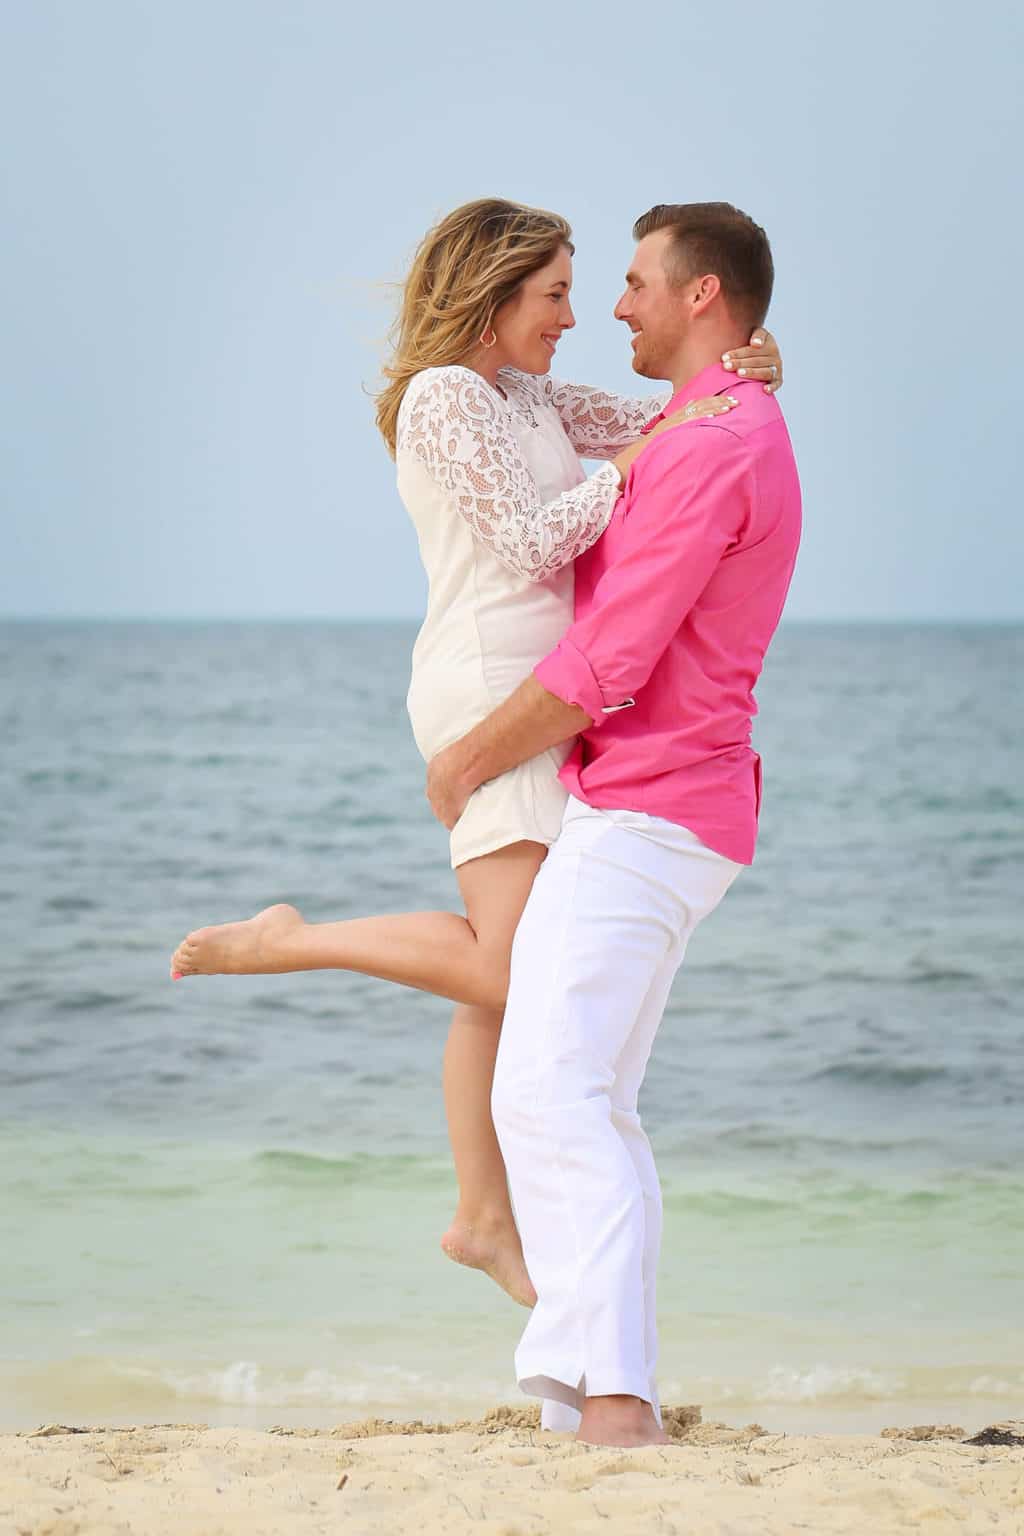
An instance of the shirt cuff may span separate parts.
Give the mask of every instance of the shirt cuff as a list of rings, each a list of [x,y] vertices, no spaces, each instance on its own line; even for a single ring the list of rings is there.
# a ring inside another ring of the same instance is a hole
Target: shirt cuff
[[[581,708],[591,719],[594,727],[599,727],[611,715],[636,703],[633,698],[606,700],[587,658],[566,638],[534,668],[534,675],[545,689],[568,704]]]

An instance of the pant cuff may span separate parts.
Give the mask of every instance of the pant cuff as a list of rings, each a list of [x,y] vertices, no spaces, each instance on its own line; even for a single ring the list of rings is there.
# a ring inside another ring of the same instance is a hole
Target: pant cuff
[[[520,1390],[526,1395],[561,1404],[578,1412],[582,1412],[584,1398],[579,1386],[572,1386],[567,1382],[543,1373],[528,1374],[520,1375],[518,1382]]]
[[[649,1379],[641,1374],[613,1368],[588,1372],[574,1387],[566,1380],[543,1371],[531,1371],[527,1368],[519,1375],[518,1386],[524,1394],[560,1403],[581,1413],[588,1397],[611,1395],[623,1395],[634,1396],[651,1405],[658,1417],[659,1413],[656,1394]]]
[[[581,1387],[584,1398],[611,1395],[626,1395],[638,1398],[653,1406],[654,1396],[650,1380],[645,1374],[626,1370],[620,1367],[588,1370]]]
[[[580,1426],[581,1416],[578,1410],[558,1401],[547,1398],[542,1401],[541,1422],[541,1429],[555,1433],[576,1435]]]

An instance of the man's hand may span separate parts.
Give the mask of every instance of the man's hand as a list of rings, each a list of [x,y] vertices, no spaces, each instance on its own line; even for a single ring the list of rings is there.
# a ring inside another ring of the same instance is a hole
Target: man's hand
[[[566,703],[545,689],[531,674],[506,701],[459,739],[433,757],[428,764],[426,792],[433,813],[449,830],[457,823],[475,789],[587,728],[594,722],[582,708]]]
[[[456,742],[441,751],[430,760],[427,770],[426,792],[433,814],[450,831],[462,814],[475,786],[468,783],[461,762],[461,743]]]

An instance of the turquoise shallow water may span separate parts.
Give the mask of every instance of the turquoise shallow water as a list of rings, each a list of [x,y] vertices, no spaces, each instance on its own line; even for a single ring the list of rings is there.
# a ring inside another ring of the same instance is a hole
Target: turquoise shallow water
[[[437,1079],[447,1005],[359,978],[331,976],[166,983],[166,955],[185,928],[287,898],[314,917],[452,903],[444,835],[430,823],[402,705],[412,633],[408,626],[16,625],[0,627],[3,692],[0,1051],[0,1425],[48,1419],[329,1423],[367,1413],[457,1415],[508,1397],[518,1309],[436,1250],[452,1200]],[[755,1417],[773,1427],[868,1427],[940,1417],[964,1423],[1019,1411],[1024,1388],[1024,1055],[1022,1019],[1020,726],[1008,714],[1024,655],[1021,629],[795,628],[781,632],[760,690],[767,793],[759,858],[692,946],[660,1038],[643,1105],[664,1175],[668,1223],[661,1295],[664,1395],[731,1419]]]

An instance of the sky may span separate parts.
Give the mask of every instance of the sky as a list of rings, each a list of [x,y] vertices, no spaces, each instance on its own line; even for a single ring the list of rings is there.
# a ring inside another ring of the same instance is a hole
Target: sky
[[[655,202],[727,199],[756,217],[771,237],[778,279],[769,321],[785,356],[784,408],[801,468],[807,529],[787,612],[795,620],[1024,619],[1024,540],[1017,468],[1024,360],[1016,340],[1024,224],[1022,205],[1024,8],[1015,3],[888,0],[664,5],[405,3],[356,7],[333,0],[33,0],[0,7],[0,506],[0,616],[417,618],[425,597],[416,543],[373,421],[372,399],[398,283],[424,230],[449,208],[478,195],[504,196],[561,211],[575,227],[577,328],[558,350],[558,375],[633,391],[625,329],[610,314],[632,252],[632,220]]]

